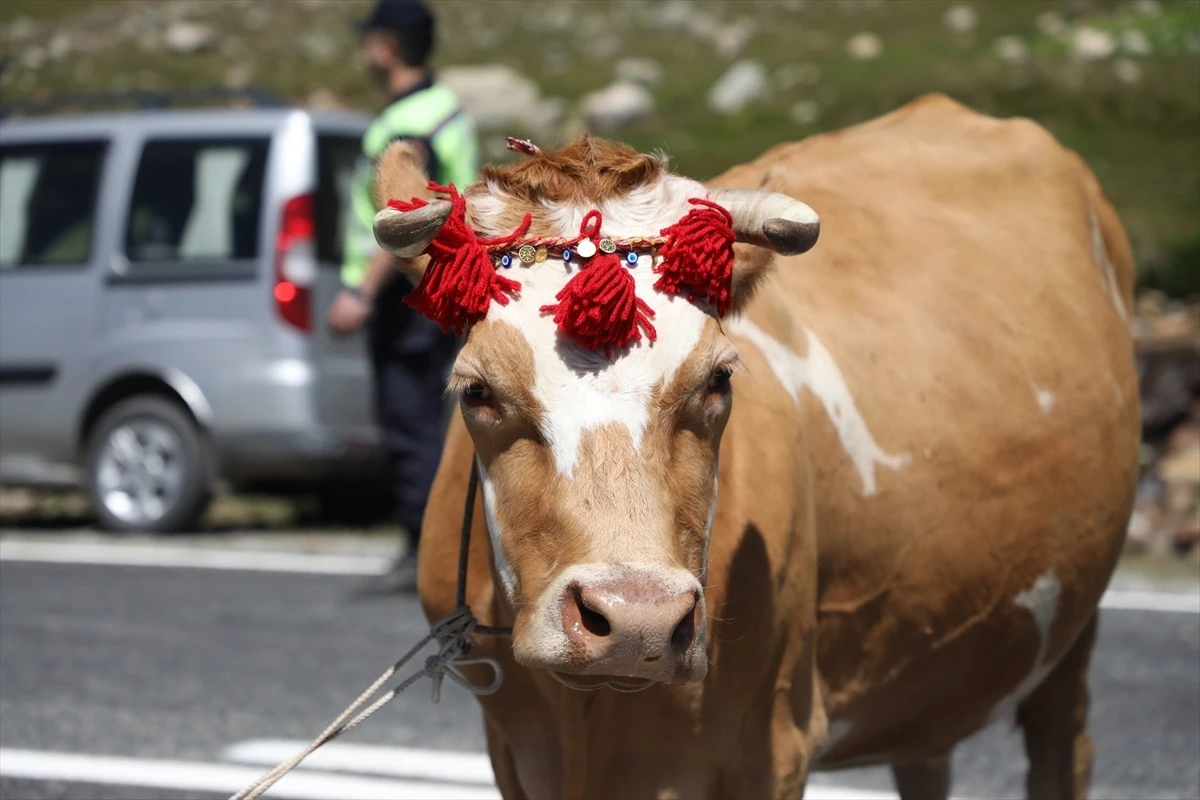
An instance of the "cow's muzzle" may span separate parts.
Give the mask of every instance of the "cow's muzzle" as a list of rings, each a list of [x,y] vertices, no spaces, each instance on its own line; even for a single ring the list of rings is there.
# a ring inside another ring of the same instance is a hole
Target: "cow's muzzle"
[[[518,660],[531,666],[542,666],[553,670],[564,683],[582,689],[606,684],[626,691],[648,681],[681,683],[702,680],[706,673],[705,610],[701,585],[689,571],[680,568],[646,565],[616,564],[608,565],[577,565],[565,570],[546,592],[538,618],[532,627],[552,627],[557,630],[525,631],[548,647],[516,647]]]

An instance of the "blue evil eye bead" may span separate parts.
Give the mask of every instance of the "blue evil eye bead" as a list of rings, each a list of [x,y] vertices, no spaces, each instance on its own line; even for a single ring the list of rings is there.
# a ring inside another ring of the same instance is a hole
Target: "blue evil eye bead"
[[[573,258],[573,253],[570,248],[564,248],[562,254],[563,261],[566,263],[570,263]]]
[[[626,254],[625,259],[629,267],[636,267],[639,261],[639,255],[635,252],[631,251]]]
[[[510,254],[505,253],[500,260],[501,265],[503,268],[507,268],[511,267],[512,262],[512,258]]]

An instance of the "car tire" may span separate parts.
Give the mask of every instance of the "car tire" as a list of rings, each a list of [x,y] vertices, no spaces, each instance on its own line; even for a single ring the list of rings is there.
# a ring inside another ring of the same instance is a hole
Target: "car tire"
[[[174,532],[194,528],[211,503],[213,479],[208,445],[193,418],[176,403],[161,397],[145,395],[119,401],[102,413],[88,433],[85,451],[85,486],[97,519],[104,529],[122,532]]]

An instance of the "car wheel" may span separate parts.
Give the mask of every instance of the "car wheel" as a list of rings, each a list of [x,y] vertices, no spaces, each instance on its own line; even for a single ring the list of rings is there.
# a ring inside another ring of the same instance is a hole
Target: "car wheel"
[[[86,445],[85,477],[87,492],[101,525],[110,530],[133,532],[171,532],[193,527],[204,513],[212,498],[212,480],[206,443],[192,418],[176,404],[160,397],[140,396],[118,402],[104,412],[90,431]]]

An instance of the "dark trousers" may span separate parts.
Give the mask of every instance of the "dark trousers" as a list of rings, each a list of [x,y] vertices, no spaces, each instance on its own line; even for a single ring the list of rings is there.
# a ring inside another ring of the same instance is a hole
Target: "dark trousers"
[[[440,459],[445,437],[446,405],[443,399],[446,379],[457,349],[457,341],[453,334],[443,334],[438,326],[421,317],[399,301],[409,289],[405,281],[399,280],[379,294],[367,329],[373,370],[375,409],[387,458],[392,472],[394,502],[393,519],[409,531],[414,547],[419,538],[426,502]]]

